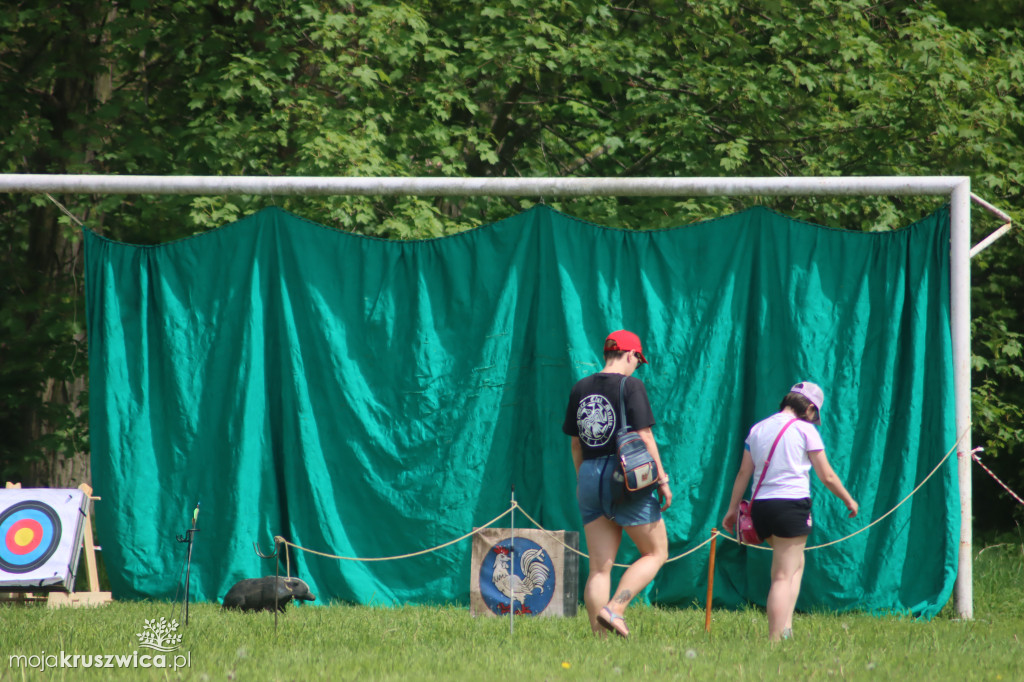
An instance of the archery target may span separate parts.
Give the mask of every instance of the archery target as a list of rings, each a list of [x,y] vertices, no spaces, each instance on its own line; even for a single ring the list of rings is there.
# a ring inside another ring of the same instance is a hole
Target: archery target
[[[9,573],[27,573],[43,565],[57,550],[62,533],[60,519],[53,507],[37,501],[27,501],[14,504],[0,515],[0,537],[3,541],[0,551],[0,569]]]
[[[88,499],[82,490],[52,489],[0,489],[0,589],[16,587],[33,588],[62,587],[72,589],[81,547],[86,507]]]
[[[531,540],[521,537],[514,540],[510,538],[502,540],[492,546],[481,562],[478,575],[478,583],[482,599],[488,608],[497,615],[508,614],[510,609],[514,610],[514,615],[530,615],[542,613],[549,605],[554,594],[555,572],[553,564],[545,549]]]
[[[508,528],[481,528],[476,530],[473,540],[470,577],[470,613],[475,616],[503,616],[511,613],[516,616],[575,616],[578,602],[578,557],[573,551],[578,548],[578,532],[544,531],[537,529],[516,529],[514,541]]]

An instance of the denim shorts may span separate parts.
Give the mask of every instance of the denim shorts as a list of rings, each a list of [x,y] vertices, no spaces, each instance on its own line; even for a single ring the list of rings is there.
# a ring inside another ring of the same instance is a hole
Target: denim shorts
[[[811,513],[811,498],[801,499],[769,499],[761,500],[755,499],[752,505],[751,516],[755,529],[759,536],[766,539],[773,535],[782,538],[792,538],[810,535],[813,523]]]
[[[589,523],[603,516],[625,527],[643,525],[659,521],[662,517],[661,510],[653,488],[647,491],[631,493],[625,491],[620,465],[617,457],[613,455],[584,460],[580,467],[577,486],[577,501],[584,525]]]

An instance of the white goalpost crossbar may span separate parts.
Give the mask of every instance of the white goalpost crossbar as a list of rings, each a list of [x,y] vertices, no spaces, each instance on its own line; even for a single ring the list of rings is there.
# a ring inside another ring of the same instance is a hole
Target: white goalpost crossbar
[[[633,178],[502,178],[434,177],[320,177],[95,175],[0,174],[0,191],[37,193],[166,194],[220,195],[231,194],[262,195],[370,195],[469,196],[693,196],[732,195],[950,195],[955,187],[970,181],[966,176],[916,176],[765,178],[725,178],[703,177],[679,178],[640,177]]]
[[[972,515],[970,369],[970,177],[962,176],[771,177],[589,178],[347,177],[302,177],[0,174],[0,193],[250,195],[501,196],[569,197],[574,196],[867,196],[927,195],[948,196],[951,204],[950,301],[957,458],[960,499],[961,525],[955,593],[956,608],[961,618],[973,619]]]

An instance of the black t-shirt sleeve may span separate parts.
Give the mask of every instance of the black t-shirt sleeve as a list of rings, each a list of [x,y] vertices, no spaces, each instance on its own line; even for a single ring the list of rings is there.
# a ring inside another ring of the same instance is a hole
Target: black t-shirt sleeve
[[[645,386],[642,381],[634,377],[629,377],[626,382],[625,389],[625,396],[627,420],[632,430],[636,430],[653,426],[655,422]]]
[[[577,437],[579,436],[579,428],[577,420],[577,412],[580,398],[577,384],[571,391],[562,428],[563,432],[567,435]]]

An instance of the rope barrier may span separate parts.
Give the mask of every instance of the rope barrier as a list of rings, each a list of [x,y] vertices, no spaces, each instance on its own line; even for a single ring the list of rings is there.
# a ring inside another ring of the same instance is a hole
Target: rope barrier
[[[61,203],[57,200],[49,193],[45,193],[45,196],[52,202],[67,216],[72,220],[80,227],[84,227],[83,223],[75,216]]]
[[[1000,485],[1018,502],[1024,506],[1024,500],[1005,484],[998,476],[982,463],[980,458],[976,453],[983,450],[983,448],[979,447],[971,451],[971,455],[973,460]]]
[[[567,544],[552,532],[546,529],[519,505],[513,498],[509,508],[485,524],[455,539],[437,546],[405,554],[381,557],[356,557],[336,555],[311,549],[295,544],[281,536],[274,536],[275,543],[285,545],[286,551],[287,573],[290,577],[290,559],[287,552],[288,547],[327,558],[349,561],[371,562],[395,560],[409,558],[433,552],[455,544],[482,531],[518,509],[539,530],[569,551],[589,560],[589,555]],[[866,531],[892,514],[910,499],[941,467],[956,449],[970,428],[969,424],[967,429],[936,465],[921,481],[918,485],[890,510],[859,530],[835,540],[806,548],[806,550],[814,550],[841,543]],[[666,560],[666,564],[676,561],[692,554],[712,542],[717,535],[738,544],[743,544],[736,537],[717,530],[711,537],[688,550]],[[970,453],[975,461],[1020,502],[1024,502],[986,467],[981,462],[976,452],[983,448],[977,448]],[[744,545],[759,550],[772,550],[768,546]],[[613,563],[615,567],[628,568],[628,564]]]
[[[890,510],[862,528],[844,537],[826,543],[804,548],[808,551],[831,546],[847,540],[867,530],[880,522],[893,513],[916,493],[941,467],[956,449],[970,428],[969,423],[967,428],[954,444],[927,476],[906,496]],[[724,537],[738,544],[743,544],[736,537],[723,533],[719,533]],[[752,548],[770,551],[773,548],[760,545],[744,545]]]
[[[492,525],[505,516],[511,513],[516,505],[512,505],[509,509],[482,526],[453,540],[434,547],[402,555],[382,557],[350,557],[330,554],[302,547],[285,539],[281,536],[275,536],[275,542],[296,548],[296,549],[328,558],[350,561],[375,562],[403,559],[421,555],[436,551],[457,543],[475,534]]]
[[[545,529],[524,510],[519,507],[523,515],[541,531],[550,537],[565,548],[576,554],[589,560],[589,555],[581,551],[566,544],[551,532]],[[675,561],[695,552],[712,541],[710,537],[709,539],[694,547],[674,557],[667,559],[666,564]],[[629,568],[628,564],[613,563],[614,567]]]
[[[455,539],[437,546],[405,554],[382,557],[356,557],[335,555],[303,547],[292,542],[279,535],[274,537],[275,543],[327,558],[351,561],[376,562],[403,559],[434,552],[457,543],[491,526],[502,518],[512,513],[515,509],[519,509],[523,515],[541,531],[570,551],[584,558],[590,559],[588,554],[568,545],[553,533],[546,529],[523,509],[518,503],[513,501],[508,509],[487,523]],[[691,549],[667,560],[666,563],[678,560],[695,552],[711,542],[710,538]],[[290,559],[286,549],[285,555],[288,566],[286,573],[290,576]],[[614,563],[616,567],[628,568],[628,564]]]

